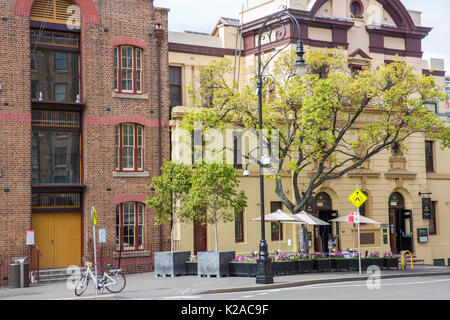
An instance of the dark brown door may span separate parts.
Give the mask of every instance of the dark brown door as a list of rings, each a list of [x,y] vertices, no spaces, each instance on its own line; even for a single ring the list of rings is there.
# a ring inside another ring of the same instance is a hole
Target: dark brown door
[[[206,224],[202,224],[198,222],[194,223],[194,254],[197,254],[197,252],[207,251],[207,228]]]
[[[396,228],[397,230],[396,215],[396,209],[391,208],[390,210],[389,208],[389,221],[390,245],[392,252],[397,253],[398,253],[397,242],[397,235]]]

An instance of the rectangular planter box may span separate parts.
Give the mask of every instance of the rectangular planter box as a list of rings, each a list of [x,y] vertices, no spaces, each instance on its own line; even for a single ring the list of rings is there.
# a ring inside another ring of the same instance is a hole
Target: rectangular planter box
[[[332,270],[341,271],[350,271],[350,261],[348,261],[352,259],[342,258],[338,258],[340,259],[331,259],[331,268]]]
[[[346,260],[348,260],[349,271],[359,271],[359,259],[351,258]],[[363,264],[363,258],[361,261],[361,268]]]
[[[331,270],[331,263],[330,259],[313,259],[313,269],[314,271],[323,272],[330,272]]]
[[[383,267],[383,258],[364,258],[366,259],[362,259],[362,270],[366,272],[367,268],[374,265],[380,268],[380,271]]]
[[[298,260],[294,261],[296,273],[308,273],[313,271],[313,260]]]
[[[273,263],[272,261],[272,270],[274,275],[291,274],[295,274],[296,272],[296,266],[295,261],[285,261],[287,262],[282,261],[278,262],[274,261]]]
[[[198,252],[197,256],[198,260],[198,276],[214,276],[218,277],[230,275],[229,263],[235,259],[235,251],[222,251],[220,252]]]
[[[155,252],[154,254],[155,276],[166,276],[168,275],[174,277],[180,275],[186,275],[186,261],[188,261],[190,256],[190,251],[183,251],[173,252],[167,251],[165,252]]]
[[[397,258],[383,258],[383,268],[386,269],[390,270],[392,268],[396,268],[398,271],[399,263],[399,259]]]
[[[198,263],[196,262],[188,262],[190,261],[186,262],[186,274],[189,275],[197,275],[198,273]]]
[[[238,263],[230,262],[229,267],[231,277],[232,276],[252,277],[256,277],[257,267],[257,263]]]

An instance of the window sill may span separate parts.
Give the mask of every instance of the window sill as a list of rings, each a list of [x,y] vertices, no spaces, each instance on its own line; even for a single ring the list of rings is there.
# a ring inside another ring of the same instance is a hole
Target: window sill
[[[146,177],[150,177],[150,175],[149,171],[135,172],[127,172],[117,171],[113,171],[113,177],[116,178],[131,178]]]
[[[148,250],[143,250],[141,251],[122,251],[121,256],[123,258],[142,257],[150,256],[151,254],[152,253]],[[115,251],[113,254],[113,258],[116,259],[118,259],[120,255],[120,253],[119,251]]]
[[[148,94],[142,94],[124,93],[112,92],[112,97],[115,98],[132,99],[148,100]]]

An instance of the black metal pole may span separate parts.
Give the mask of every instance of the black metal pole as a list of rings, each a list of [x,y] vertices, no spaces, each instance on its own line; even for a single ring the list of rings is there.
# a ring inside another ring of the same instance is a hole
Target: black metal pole
[[[266,27],[267,23],[275,18],[280,18],[283,16],[287,16],[297,26],[299,39],[297,43],[297,51],[298,59],[295,63],[304,63],[303,56],[304,53],[303,46],[301,39],[301,31],[300,26],[296,18],[288,12],[284,11],[273,14],[266,19],[259,31],[258,44],[258,62],[257,85],[258,98],[259,138],[259,156],[260,178],[260,208],[261,230],[261,238],[259,248],[259,257],[257,261],[257,265],[256,284],[269,284],[273,283],[272,263],[269,256],[268,245],[265,236],[265,217],[264,194],[264,164],[261,162],[264,154],[263,145],[263,128],[262,105],[262,90],[263,84],[261,58],[261,43],[262,35]]]

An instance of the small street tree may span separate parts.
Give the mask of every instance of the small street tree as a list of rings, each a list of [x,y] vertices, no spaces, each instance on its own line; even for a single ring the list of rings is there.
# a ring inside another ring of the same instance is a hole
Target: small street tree
[[[403,143],[412,135],[421,134],[430,139],[440,140],[442,147],[448,147],[450,142],[450,128],[443,123],[436,114],[430,112],[424,107],[425,103],[442,101],[444,97],[442,88],[437,87],[433,77],[416,74],[411,66],[399,61],[378,66],[370,66],[353,75],[349,70],[347,58],[341,49],[325,49],[307,52],[305,57],[310,72],[302,77],[296,75],[294,66],[296,55],[292,52],[283,53],[269,65],[264,74],[263,111],[264,128],[269,132],[274,129],[279,133],[279,164],[272,176],[276,182],[276,193],[286,208],[294,214],[300,212],[312,197],[315,190],[327,181],[337,179],[358,168],[375,155]],[[185,129],[192,128],[194,121],[202,122],[203,130],[233,128],[258,131],[258,109],[255,79],[250,80],[248,85],[238,92],[233,84],[226,81],[226,73],[232,73],[231,62],[224,60],[212,62],[201,71],[201,88],[192,92],[195,110],[187,113],[182,124]],[[281,177],[282,169],[292,171],[291,180],[293,191],[288,198]],[[264,140],[270,149],[271,135],[265,135]]]
[[[191,186],[188,197],[187,207],[189,208],[185,213],[191,214],[190,218],[204,224],[213,224],[215,233],[215,252],[219,251],[218,226],[218,222],[230,222],[234,220],[236,213],[244,210],[247,206],[247,198],[244,191],[238,191],[239,181],[237,178],[237,173],[233,166],[223,163],[214,162],[210,163],[203,162],[194,166],[190,182]],[[198,209],[203,207],[203,211]]]
[[[191,186],[191,178],[192,172],[190,166],[173,162],[166,161],[163,166],[161,176],[155,177],[152,180],[150,188],[154,189],[154,197],[147,197],[146,205],[155,209],[156,214],[155,219],[155,224],[160,225],[171,222],[171,251],[174,251],[174,226],[177,221],[187,221],[192,215],[187,212],[186,206],[181,205],[187,201],[188,196]]]

